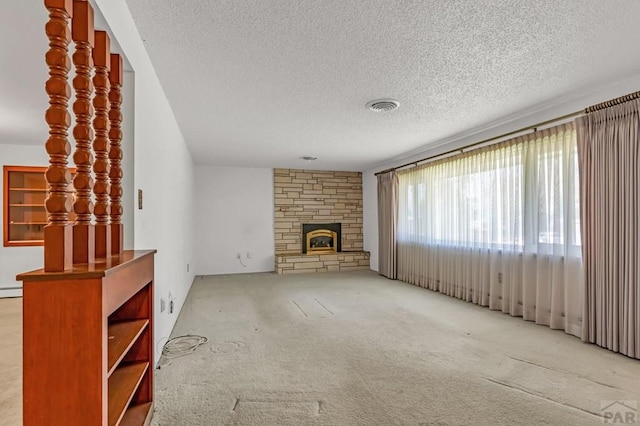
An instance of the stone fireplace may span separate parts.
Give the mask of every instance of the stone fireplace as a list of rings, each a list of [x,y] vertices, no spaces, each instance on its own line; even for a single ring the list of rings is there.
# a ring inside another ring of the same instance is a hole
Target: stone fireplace
[[[275,271],[280,274],[343,271],[363,269],[369,269],[369,252],[363,250],[363,217],[362,176],[361,172],[303,170],[293,169],[274,169],[274,185]]]
[[[341,242],[342,236],[340,223],[331,223],[329,224],[302,224],[302,244],[301,251],[304,254],[319,253],[332,253],[341,252]]]

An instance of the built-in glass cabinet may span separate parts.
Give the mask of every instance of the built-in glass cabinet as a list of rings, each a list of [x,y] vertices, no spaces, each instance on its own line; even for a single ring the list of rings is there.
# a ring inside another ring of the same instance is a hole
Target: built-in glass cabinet
[[[3,240],[4,246],[34,246],[43,245],[44,235],[44,228],[47,223],[47,214],[45,208],[45,202],[47,194],[47,184],[45,178],[46,167],[18,166],[3,166],[4,195],[3,226]],[[69,220],[74,221],[74,216],[71,212]],[[72,184],[68,190],[73,191]]]

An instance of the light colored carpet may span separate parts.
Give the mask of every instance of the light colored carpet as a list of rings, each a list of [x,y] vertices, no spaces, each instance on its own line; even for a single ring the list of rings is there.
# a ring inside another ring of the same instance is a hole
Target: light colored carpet
[[[22,424],[22,298],[0,298],[0,335],[1,339],[0,352],[0,425],[13,426]]]
[[[156,409],[153,425],[473,425],[522,424],[576,425],[601,424],[601,400],[640,400],[640,362],[579,341],[575,337],[404,283],[387,280],[370,271],[281,276],[268,274],[205,277],[196,279],[172,335],[199,334],[210,340],[195,353],[175,360],[156,371]]]

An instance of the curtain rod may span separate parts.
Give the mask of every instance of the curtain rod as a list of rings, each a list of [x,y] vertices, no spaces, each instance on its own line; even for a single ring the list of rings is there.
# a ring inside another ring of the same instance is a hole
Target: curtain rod
[[[393,171],[410,166],[416,166],[420,163],[445,156],[496,140],[500,139],[530,130],[536,130],[540,127],[580,115],[590,113],[636,99],[640,98],[640,91],[639,91],[588,107],[583,110],[578,111],[558,117],[519,129],[512,131],[493,137],[445,152],[414,161],[398,166],[386,169],[375,173],[375,176]]]
[[[585,109],[584,113],[590,113],[617,105],[636,99],[640,98],[640,91],[632,93],[607,101],[591,106]]]

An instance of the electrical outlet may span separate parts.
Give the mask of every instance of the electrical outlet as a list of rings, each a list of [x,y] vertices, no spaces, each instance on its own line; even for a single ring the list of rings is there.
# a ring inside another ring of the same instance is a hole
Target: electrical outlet
[[[166,309],[166,303],[165,299],[161,299],[160,302],[160,311],[161,313],[165,311]]]

